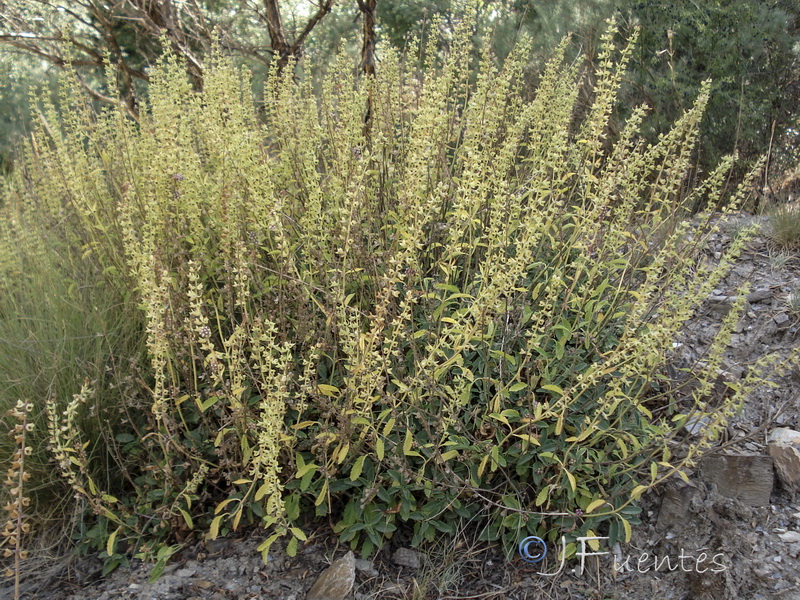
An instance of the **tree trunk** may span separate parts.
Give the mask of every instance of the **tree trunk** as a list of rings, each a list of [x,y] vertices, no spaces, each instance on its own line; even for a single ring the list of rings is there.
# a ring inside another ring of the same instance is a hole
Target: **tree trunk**
[[[278,55],[278,71],[281,72],[288,63],[289,59],[292,54],[292,47],[288,44],[283,27],[278,0],[264,0],[266,21],[267,26],[273,52]]]
[[[375,58],[376,36],[375,28],[377,0],[357,0],[359,8],[363,16],[363,33],[362,58],[360,67],[367,80],[368,92],[367,105],[364,120],[364,133],[365,137],[369,142],[373,116],[372,112],[373,106],[373,84],[372,79],[375,73]]]

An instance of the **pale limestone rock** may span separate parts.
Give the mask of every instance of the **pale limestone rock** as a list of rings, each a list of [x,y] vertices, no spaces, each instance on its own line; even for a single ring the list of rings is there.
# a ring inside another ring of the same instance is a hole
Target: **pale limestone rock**
[[[349,597],[355,581],[355,556],[350,550],[347,554],[333,562],[319,577],[306,595],[306,600],[344,600]]]
[[[800,491],[800,432],[786,428],[776,428],[770,434],[768,440],[768,450],[774,461],[776,471],[784,487],[793,492]]]
[[[792,531],[782,533],[777,536],[783,541],[787,543],[796,543],[800,542],[800,532]]]

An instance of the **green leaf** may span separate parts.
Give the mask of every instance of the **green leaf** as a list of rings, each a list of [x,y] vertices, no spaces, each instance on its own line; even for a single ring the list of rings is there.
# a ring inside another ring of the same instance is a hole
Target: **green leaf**
[[[194,528],[193,521],[191,517],[187,511],[181,508],[179,508],[179,510],[184,519],[185,523],[191,531]]]
[[[300,485],[300,490],[305,491],[307,490],[314,476],[315,471],[310,471],[305,474],[301,480]]]
[[[265,564],[267,563],[269,551],[272,545],[278,538],[282,536],[282,533],[275,533],[267,538],[267,539],[258,546],[257,551],[262,552],[262,558]]]
[[[587,427],[587,428],[582,431],[579,436],[573,436],[565,439],[565,442],[574,443],[578,443],[583,441],[587,438],[593,433],[593,429]]]
[[[510,427],[510,424],[507,418],[501,414],[497,413],[492,413],[488,415],[488,416]]]
[[[214,514],[219,514],[227,505],[231,503],[240,500],[237,498],[229,498],[219,503],[215,509]]]
[[[479,465],[477,473],[478,477],[482,477],[484,473],[489,460],[489,455],[485,455],[481,461]]]
[[[350,481],[355,481],[360,477],[364,464],[367,455],[361,455],[355,462],[351,470],[350,477]]]
[[[438,282],[433,284],[433,288],[439,290],[445,291],[449,291],[453,293],[460,293],[460,289],[451,284]]]
[[[598,508],[606,503],[606,501],[602,499],[597,499],[590,503],[586,508],[584,512],[588,515]]]
[[[296,556],[298,547],[298,538],[293,536],[287,544],[286,549],[286,554],[290,557]]]
[[[624,542],[630,542],[632,534],[632,528],[630,523],[624,518],[620,517],[621,522],[623,526],[625,537]]]
[[[586,541],[593,552],[598,552],[600,548],[599,539],[590,539]],[[592,530],[588,530],[586,533],[586,537],[593,538],[597,538],[596,533]]]
[[[342,464],[345,460],[348,454],[350,445],[349,442],[343,445],[339,450],[338,455],[336,459],[337,464]]]
[[[563,389],[559,386],[554,384],[548,384],[541,386],[541,389],[554,392],[560,395],[563,395],[564,393]]]
[[[559,416],[556,423],[555,430],[555,434],[558,435],[556,436],[561,435],[563,429],[564,423],[564,416],[563,411]]]
[[[338,398],[340,394],[340,390],[336,387],[331,385],[325,384],[319,384],[318,389],[323,395],[334,398]]]
[[[109,560],[104,563],[102,571],[102,576],[106,576],[115,570],[121,564],[121,560],[115,559],[113,560]]]
[[[319,494],[315,500],[315,506],[320,506],[327,497],[328,487],[328,482],[329,481],[325,480]]]
[[[536,446],[540,446],[540,441],[536,438],[529,434],[519,434],[515,433],[514,436],[532,444]]]
[[[255,501],[258,502],[268,494],[272,490],[272,485],[268,482],[264,482],[255,493],[254,498]]]
[[[219,515],[213,519],[210,525],[209,529],[208,536],[210,540],[214,540],[218,537],[219,533],[219,528],[222,520],[225,515]]]
[[[116,537],[121,530],[121,527],[119,527],[113,532],[112,532],[107,541],[106,546],[106,552],[110,558],[114,555]]]
[[[450,450],[441,454],[441,458],[443,462],[445,462],[457,456],[458,456],[458,450]]]
[[[403,452],[405,456],[413,456],[420,457],[421,455],[417,452],[411,450],[413,443],[413,436],[412,432],[409,428],[406,432],[405,438],[403,446]]]
[[[631,491],[631,500],[638,500],[641,496],[648,488],[648,486],[642,485],[638,485]]]
[[[623,440],[621,438],[617,438],[616,442],[622,454],[622,458],[624,459],[628,457],[629,452],[627,447]]]
[[[314,472],[318,469],[318,465],[314,464],[313,462],[307,463],[302,462],[302,458],[299,454],[297,455],[300,459],[297,464],[298,464],[298,469],[295,474],[295,478],[301,478],[305,476],[309,472]]]
[[[492,459],[491,471],[494,472],[499,467],[507,467],[507,462],[504,456],[502,455],[498,446],[494,446],[490,452],[490,455]]]
[[[197,402],[201,411],[201,412],[205,412],[212,407],[220,400],[221,396],[215,394],[204,401],[200,401],[198,397]]]
[[[166,566],[166,560],[158,560],[151,571],[148,580],[149,583],[155,583],[162,574]]]
[[[565,469],[564,471],[569,482],[573,493],[575,493],[577,489],[576,482],[575,478],[574,477],[571,472]]]
[[[379,461],[383,461],[384,457],[384,441],[379,437],[376,441],[375,450],[376,448],[376,455]]]

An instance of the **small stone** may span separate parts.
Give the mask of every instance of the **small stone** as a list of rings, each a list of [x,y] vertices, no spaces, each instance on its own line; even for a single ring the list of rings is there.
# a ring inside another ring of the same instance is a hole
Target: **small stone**
[[[382,593],[382,597],[386,596],[393,597],[395,596],[406,597],[408,591],[405,586],[400,583],[387,583],[382,586],[380,590]]]
[[[784,326],[788,326],[790,319],[788,315],[784,313],[779,313],[773,317],[773,320],[778,327]]]
[[[711,421],[708,417],[693,417],[688,420],[684,426],[684,428],[690,435],[695,436],[702,435],[709,425]]]
[[[796,543],[800,542],[800,532],[793,531],[789,531],[789,532],[778,534],[778,537],[783,541],[787,543]]]
[[[748,294],[747,299],[748,302],[753,303],[760,302],[764,300],[770,299],[773,295],[772,291],[768,288],[756,290]]]
[[[768,440],[768,450],[774,461],[777,474],[784,487],[792,491],[800,491],[800,432],[786,428],[776,428],[770,434]]]
[[[370,561],[362,559],[355,559],[355,569],[364,573],[370,577],[376,577],[380,574]]]
[[[708,298],[709,308],[711,311],[722,314],[727,314],[736,298],[723,295],[713,295]]]
[[[182,568],[175,571],[175,576],[181,578],[186,578],[194,576],[196,574],[196,570],[192,568]]]
[[[757,568],[752,572],[759,577],[764,578],[768,577],[772,571],[768,568]]]
[[[420,565],[419,553],[413,550],[406,548],[398,548],[393,555],[393,562],[398,565],[414,569],[418,569]]]
[[[350,550],[347,554],[333,562],[319,577],[306,595],[306,600],[343,600],[348,597],[353,587],[355,579],[355,556]]]
[[[224,551],[228,547],[229,543],[227,539],[223,538],[218,538],[214,540],[207,540],[204,542],[206,549],[209,554],[218,554]]]

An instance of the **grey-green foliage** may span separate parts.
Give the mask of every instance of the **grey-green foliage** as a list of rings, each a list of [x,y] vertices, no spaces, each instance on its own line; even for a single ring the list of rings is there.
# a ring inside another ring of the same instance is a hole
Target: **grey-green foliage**
[[[27,131],[31,116],[31,111],[28,94],[30,90],[42,86],[50,87],[53,83],[52,74],[41,62],[20,53],[0,50],[0,172],[6,172],[11,168],[14,158],[16,141]]]

